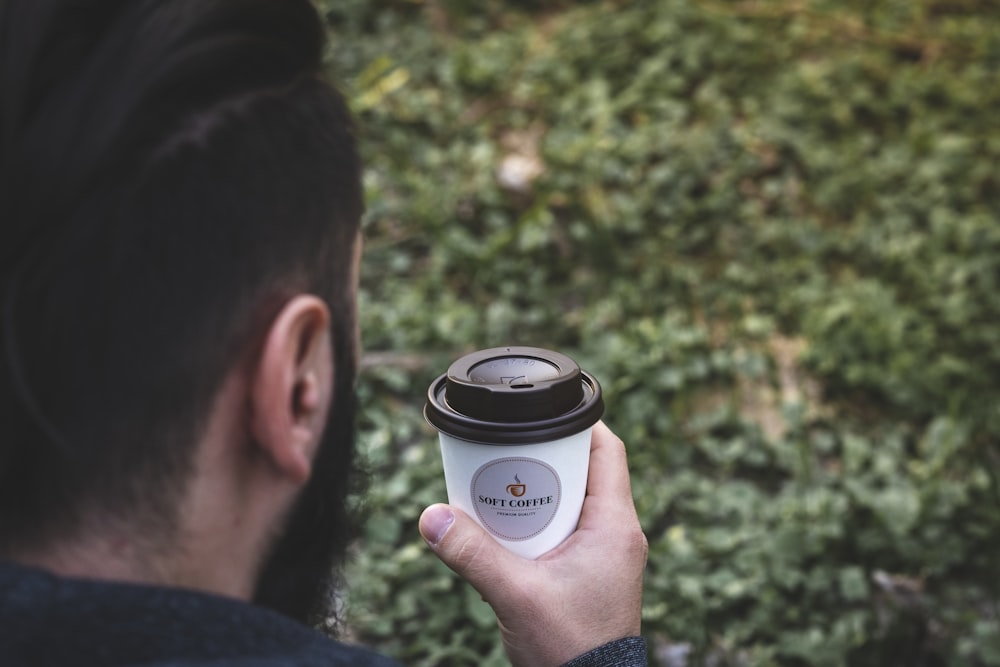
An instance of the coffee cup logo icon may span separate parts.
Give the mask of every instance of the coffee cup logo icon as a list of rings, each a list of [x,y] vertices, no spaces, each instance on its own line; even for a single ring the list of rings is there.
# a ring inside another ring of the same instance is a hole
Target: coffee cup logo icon
[[[515,484],[509,484],[506,488],[508,493],[515,497],[522,497],[526,492],[526,485],[520,480],[516,474],[514,475]]]

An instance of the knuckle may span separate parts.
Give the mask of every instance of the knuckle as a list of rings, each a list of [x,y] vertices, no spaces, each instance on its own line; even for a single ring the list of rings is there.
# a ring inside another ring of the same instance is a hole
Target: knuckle
[[[482,536],[476,535],[462,537],[454,548],[454,561],[456,565],[464,569],[475,567],[478,557],[481,552],[483,547]]]
[[[619,554],[624,564],[645,566],[648,559],[649,547],[648,540],[637,519],[625,521],[608,535],[614,543],[619,545]]]
[[[492,577],[496,578],[496,569],[488,556],[489,552],[486,542],[489,538],[482,535],[472,535],[463,538],[453,546],[451,564],[452,568],[475,586],[479,586]]]
[[[649,550],[648,540],[646,536],[637,524],[629,533],[626,543],[628,552],[636,561],[640,561],[644,564],[647,562]]]

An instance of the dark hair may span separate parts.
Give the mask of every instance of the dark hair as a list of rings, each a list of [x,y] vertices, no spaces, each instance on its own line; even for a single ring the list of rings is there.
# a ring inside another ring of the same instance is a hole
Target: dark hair
[[[349,116],[343,100],[322,76],[323,26],[309,0],[0,0],[0,466],[0,549],[42,545],[53,536],[80,529],[80,521],[90,514],[171,523],[173,499],[189,471],[192,449],[224,376],[250,350],[287,297],[300,290],[321,294],[332,308],[336,393],[352,391],[354,329],[349,261],[362,209],[359,167]],[[329,470],[350,470],[352,443],[340,443]]]

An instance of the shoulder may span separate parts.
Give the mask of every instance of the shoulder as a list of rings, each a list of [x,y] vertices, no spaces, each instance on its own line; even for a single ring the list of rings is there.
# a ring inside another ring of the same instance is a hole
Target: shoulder
[[[28,568],[0,563],[0,654],[0,665],[7,667],[92,667],[275,667],[399,667],[396,662],[363,648],[347,645],[274,612],[235,600],[192,591],[112,582],[66,579]]]

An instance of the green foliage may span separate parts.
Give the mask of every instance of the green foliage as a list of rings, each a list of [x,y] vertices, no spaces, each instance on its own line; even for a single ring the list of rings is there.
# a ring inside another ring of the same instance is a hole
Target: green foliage
[[[367,248],[362,280],[362,330],[369,363],[361,379],[361,444],[376,477],[367,504],[372,515],[349,573],[348,620],[353,637],[412,664],[504,664],[493,618],[478,596],[430,556],[415,530],[420,510],[445,496],[434,434],[422,423],[423,394],[432,377],[469,349],[514,343],[547,346],[570,353],[605,384],[609,424],[629,443],[635,498],[651,545],[643,628],[662,665],[1000,665],[1000,224],[1000,131],[993,111],[1000,107],[1000,8],[985,0],[585,2],[381,0],[329,3],[331,62],[357,113],[367,167]]]

